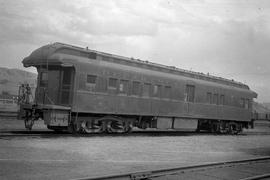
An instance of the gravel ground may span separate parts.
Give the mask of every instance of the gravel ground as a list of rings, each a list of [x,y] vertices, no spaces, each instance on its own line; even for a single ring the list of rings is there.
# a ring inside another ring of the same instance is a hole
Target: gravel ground
[[[69,136],[33,136],[29,137],[25,136],[20,137],[16,136],[0,136],[0,179],[69,179],[89,176],[93,176],[122,173],[145,170],[206,163],[266,156],[270,156],[270,135],[266,133],[263,135],[253,133],[256,132],[270,131],[269,127],[264,127],[266,126],[247,131],[251,133],[236,136],[226,135],[194,134],[190,134],[184,133],[155,135],[151,134],[140,135],[136,134],[127,136]],[[1,124],[6,124],[0,128],[1,133],[9,129],[16,130],[22,129],[23,122],[21,120],[19,125],[11,125],[18,121],[11,120],[0,120]],[[37,123],[35,129],[46,131],[41,123]]]

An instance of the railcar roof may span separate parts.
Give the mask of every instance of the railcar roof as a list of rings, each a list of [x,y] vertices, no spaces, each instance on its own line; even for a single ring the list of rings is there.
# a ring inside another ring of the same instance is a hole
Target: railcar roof
[[[143,60],[125,57],[98,51],[92,50],[85,48],[74,46],[57,42],[52,44],[46,45],[36,50],[28,57],[24,58],[23,63],[25,67],[34,66],[40,64],[49,63],[45,60],[53,54],[58,52],[60,53],[78,56],[85,57],[83,58],[97,59],[116,63],[134,66],[154,70],[170,73],[182,75],[188,77],[209,81],[237,87],[247,89],[250,87],[242,83],[220,77],[210,75],[198,72],[190,71],[174,67],[175,66],[168,66]],[[50,60],[50,64],[58,64],[62,63],[61,60],[54,59]]]

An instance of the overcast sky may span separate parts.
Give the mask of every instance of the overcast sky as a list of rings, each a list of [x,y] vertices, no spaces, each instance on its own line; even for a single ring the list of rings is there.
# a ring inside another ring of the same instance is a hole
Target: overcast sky
[[[270,1],[226,0],[215,0],[211,1],[205,0],[192,1],[188,0],[90,0],[17,0],[0,0],[0,66],[24,69],[21,63],[22,59],[27,56],[35,49],[46,44],[54,42],[61,42],[86,47],[97,50],[174,66],[181,68],[210,74],[236,80],[248,84],[250,88],[259,94],[257,101],[270,103]]]

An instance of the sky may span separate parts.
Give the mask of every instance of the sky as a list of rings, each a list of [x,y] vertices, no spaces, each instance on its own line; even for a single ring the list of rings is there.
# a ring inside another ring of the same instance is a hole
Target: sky
[[[258,93],[257,102],[270,102],[270,65],[269,61],[270,53],[270,1],[266,0],[190,0],[62,0],[16,0],[10,1],[0,0],[0,66],[3,67],[23,69],[34,72],[33,68],[25,69],[20,61],[34,50],[44,45],[55,42],[61,42],[119,55],[141,59],[194,71],[206,73],[246,83],[254,91]]]

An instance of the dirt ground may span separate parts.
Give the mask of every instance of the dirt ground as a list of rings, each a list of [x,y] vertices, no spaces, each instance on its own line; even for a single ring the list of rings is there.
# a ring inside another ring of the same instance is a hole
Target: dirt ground
[[[174,134],[166,133],[152,133],[141,134],[135,133],[127,136],[123,135],[111,136],[106,135],[92,136],[81,136],[54,134],[47,130],[42,121],[38,122],[34,127],[34,131],[43,132],[42,135],[28,136],[3,136],[8,131],[19,130],[23,132],[23,122],[2,118],[0,132],[0,179],[70,179],[110,174],[114,174],[146,170],[198,164],[214,162],[249,158],[265,156],[270,156],[270,129],[268,125],[261,125],[252,130],[248,130],[241,135],[215,135],[211,134],[179,133]]]

